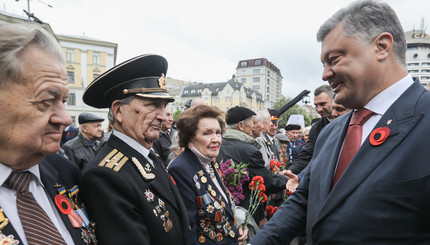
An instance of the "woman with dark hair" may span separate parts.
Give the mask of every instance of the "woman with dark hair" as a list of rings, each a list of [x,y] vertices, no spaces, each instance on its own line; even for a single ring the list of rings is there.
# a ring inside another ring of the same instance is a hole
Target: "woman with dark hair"
[[[234,215],[235,209],[233,200],[223,183],[219,173],[219,166],[214,160],[218,154],[222,138],[222,134],[225,128],[224,115],[218,108],[205,105],[200,105],[192,107],[181,113],[176,123],[179,139],[179,145],[185,149],[170,165],[168,170],[175,181],[184,203],[187,208],[189,220],[191,228],[189,235],[190,244],[237,244],[247,238],[247,232],[243,233],[241,228],[237,229],[235,225]]]

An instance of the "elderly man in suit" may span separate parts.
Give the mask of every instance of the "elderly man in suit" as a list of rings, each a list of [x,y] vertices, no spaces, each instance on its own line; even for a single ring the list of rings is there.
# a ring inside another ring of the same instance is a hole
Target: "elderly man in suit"
[[[174,100],[167,92],[164,76],[167,70],[167,62],[163,57],[156,55],[140,55],[114,67],[101,75],[88,86],[83,96],[84,103],[99,108],[109,107],[108,118],[113,130],[106,144],[84,170],[80,185],[87,210],[92,216],[96,224],[96,234],[101,244],[176,244],[188,244],[188,237],[189,227],[186,209],[175,185],[162,163],[152,148],[154,142],[158,139],[162,122],[167,120],[165,106]]]
[[[93,241],[88,232],[88,220],[77,198],[78,191],[79,171],[76,165],[56,153],[60,148],[62,129],[73,122],[67,113],[64,104],[68,95],[68,82],[66,73],[63,67],[64,62],[63,51],[54,37],[38,25],[26,24],[12,24],[0,21],[0,107],[0,118],[0,244],[86,244]]]
[[[307,244],[430,244],[430,194],[430,170],[429,165],[430,153],[428,149],[430,130],[430,92],[426,90],[407,73],[405,58],[406,44],[404,33],[396,14],[385,2],[359,1],[337,12],[319,28],[317,37],[322,43],[321,59],[324,67],[323,79],[329,82],[336,94],[334,101],[354,110],[340,117],[325,127],[317,141],[313,158],[298,188],[281,207],[270,221],[252,240],[250,244],[284,244],[291,239],[306,226]]]

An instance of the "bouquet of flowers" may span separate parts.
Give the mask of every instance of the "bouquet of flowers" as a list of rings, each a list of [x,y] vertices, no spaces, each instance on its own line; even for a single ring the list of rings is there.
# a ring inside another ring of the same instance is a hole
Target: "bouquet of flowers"
[[[254,176],[249,186],[249,187],[251,191],[250,200],[248,210],[243,226],[244,230],[247,226],[249,221],[249,217],[250,217],[254,214],[261,202],[265,202],[268,200],[266,194],[263,192],[265,192],[264,179],[260,176]]]
[[[225,185],[230,192],[234,199],[236,205],[241,202],[239,201],[244,199],[242,184],[249,180],[248,170],[246,170],[247,164],[241,163],[237,164],[230,159],[225,162],[220,164],[220,168],[223,175],[223,181]]]
[[[281,169],[281,162],[278,161],[277,163],[276,161],[272,159],[271,161],[270,159],[270,169],[275,175],[279,173]]]

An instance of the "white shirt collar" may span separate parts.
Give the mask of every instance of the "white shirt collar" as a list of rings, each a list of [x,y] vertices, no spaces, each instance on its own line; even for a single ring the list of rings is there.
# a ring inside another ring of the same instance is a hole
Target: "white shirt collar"
[[[13,169],[7,166],[2,163],[0,163],[0,186],[2,186],[13,170]],[[37,163],[36,165],[26,170],[27,171],[31,172],[36,178],[38,183],[43,186],[43,184],[40,178],[40,175],[39,166]]]
[[[153,167],[153,163],[152,160],[148,157],[149,153],[152,148],[150,149],[145,148],[145,147],[132,138],[116,130],[113,130],[112,134],[119,138],[126,143],[131,147],[143,155],[151,164]]]
[[[383,115],[388,109],[403,93],[405,91],[413,84],[413,78],[409,74],[399,81],[395,83],[377,95],[368,102],[365,106],[365,108],[370,110],[379,115]]]

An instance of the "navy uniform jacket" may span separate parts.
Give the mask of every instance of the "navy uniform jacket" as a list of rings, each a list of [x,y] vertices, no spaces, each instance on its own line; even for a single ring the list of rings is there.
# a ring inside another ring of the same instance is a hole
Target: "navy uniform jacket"
[[[63,157],[57,154],[53,154],[48,156],[39,164],[40,176],[42,182],[48,195],[53,203],[55,203],[55,196],[59,194],[59,193],[56,187],[59,185],[63,186],[67,189],[70,189],[77,185],[80,177],[79,170],[76,165]],[[71,223],[67,215],[63,214],[58,208],[56,209],[69,232],[75,244],[86,244],[82,239],[82,230],[79,228],[74,228]],[[2,232],[5,236],[13,235],[15,240],[19,241],[21,245],[22,242],[11,223],[10,221]],[[8,218],[7,217],[7,213],[3,214]]]
[[[290,164],[294,164],[294,162],[297,157],[301,151],[303,147],[304,143],[305,144],[303,140],[297,139],[293,144],[290,142],[288,142],[287,147],[287,154],[288,154],[290,158],[289,159]]]
[[[415,82],[391,105],[374,128],[387,127],[391,130],[388,137],[381,145],[372,145],[368,136],[333,189],[331,187],[337,161],[352,113],[345,114],[332,122],[323,129],[318,138],[313,157],[298,188],[287,200],[250,243],[255,245],[266,244],[283,244],[292,239],[306,224],[307,244],[403,244],[430,244],[430,150],[430,91],[426,91],[420,83]]]
[[[225,187],[218,173],[218,167],[211,163],[217,180],[228,199],[226,201],[218,190],[209,175],[204,169],[202,165],[192,151],[186,148],[170,165],[168,170],[176,182],[178,189],[187,208],[191,229],[189,236],[190,244],[238,244],[237,239],[239,235],[235,226],[234,215],[234,204],[232,199]]]
[[[107,143],[89,164],[88,168],[84,168],[82,179],[80,186],[82,194],[88,213],[96,223],[96,235],[100,244],[134,244],[145,245],[150,244],[177,245],[188,244],[188,236],[189,226],[185,208],[179,194],[170,177],[161,163],[152,167],[145,157],[114,135],[111,135]]]

